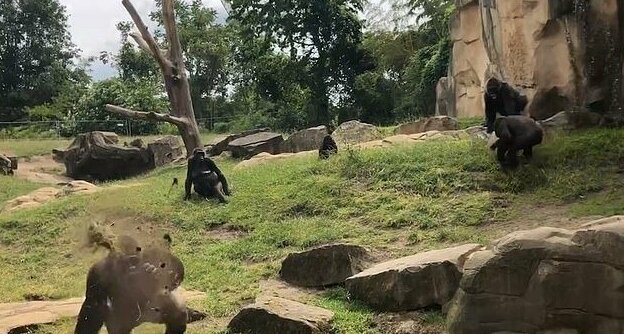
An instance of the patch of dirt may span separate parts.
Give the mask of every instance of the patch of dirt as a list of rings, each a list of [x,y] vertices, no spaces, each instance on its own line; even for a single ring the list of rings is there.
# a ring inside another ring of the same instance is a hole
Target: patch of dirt
[[[422,334],[439,334],[444,332],[444,325],[440,324],[428,323],[424,321],[425,315],[420,312],[406,312],[402,313],[387,313],[377,314],[373,320],[376,325],[379,332],[387,334],[411,334],[415,333]]]
[[[64,175],[65,169],[64,164],[54,161],[52,155],[44,155],[42,156],[36,156],[28,158],[21,158],[18,162],[18,168],[15,172],[16,177],[37,183],[52,184],[66,183],[74,180]]]
[[[510,233],[517,231],[534,229],[540,227],[549,227],[569,229],[574,230],[589,222],[603,218],[602,216],[593,216],[573,218],[569,216],[569,210],[572,204],[558,205],[530,205],[526,204],[515,209],[515,217],[508,221],[491,223],[482,227],[481,231],[493,240],[500,238]]]
[[[36,207],[58,198],[73,194],[89,194],[98,191],[98,187],[90,183],[83,181],[70,181],[61,188],[47,187],[36,190],[26,195],[18,197],[12,200],[8,201],[1,211],[9,212],[23,209]]]
[[[214,240],[219,241],[227,241],[241,239],[247,236],[248,232],[241,229],[235,226],[221,226],[208,230],[207,232],[208,237]]]
[[[324,290],[296,287],[288,284],[282,281],[276,280],[267,280],[260,282],[260,286],[261,296],[268,297],[277,297],[302,303],[304,303],[310,300],[312,296],[321,294]]]

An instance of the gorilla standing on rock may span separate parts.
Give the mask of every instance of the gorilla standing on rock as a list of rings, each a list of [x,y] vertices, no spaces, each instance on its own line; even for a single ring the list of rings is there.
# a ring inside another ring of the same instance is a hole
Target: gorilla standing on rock
[[[121,244],[119,250],[114,249],[111,242],[107,241],[98,243],[99,246],[109,249],[110,253],[106,258],[92,266],[87,277],[86,298],[80,310],[74,334],[98,334],[104,324],[109,334],[130,334],[133,329],[144,322],[166,324],[166,334],[185,334],[189,314],[185,305],[177,296],[175,291],[184,279],[184,268],[182,262],[168,250],[172,238],[166,235],[167,246],[163,248],[157,247],[141,248],[135,240],[129,237],[120,238]]]
[[[491,149],[497,149],[497,158],[503,167],[510,167],[514,168],[518,166],[518,161],[517,152],[522,150],[527,160],[532,158],[532,153],[533,146],[541,144],[543,137],[543,131],[539,124],[529,117],[523,116],[509,116],[496,119],[494,126],[496,135],[498,139]]]
[[[185,200],[190,199],[192,186],[197,194],[205,198],[209,198],[214,197],[218,198],[220,202],[227,203],[226,195],[230,197],[230,192],[227,181],[225,177],[216,165],[206,154],[204,150],[199,148],[194,150],[193,155],[188,163],[188,168],[185,186]]]
[[[498,113],[502,116],[521,115],[528,103],[527,97],[517,91],[508,84],[495,78],[492,78],[487,81],[485,95],[484,93],[487,133],[489,134],[493,132],[495,127],[494,124]]]

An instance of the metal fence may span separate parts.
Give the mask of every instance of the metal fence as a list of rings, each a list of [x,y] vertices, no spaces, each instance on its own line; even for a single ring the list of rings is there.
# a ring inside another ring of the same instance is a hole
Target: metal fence
[[[6,122],[0,122],[0,140],[21,139],[56,138],[71,137],[70,129],[81,128],[87,128],[92,131],[111,131],[123,136],[130,137],[140,135],[142,131],[137,131],[136,128],[146,123],[143,121],[124,119],[117,120],[88,120],[66,121],[28,121]],[[215,117],[209,118],[196,119],[201,130],[207,131],[211,131],[216,123],[232,121],[232,117]],[[158,123],[164,125],[159,127],[155,132],[151,131],[148,135],[154,135],[177,134],[177,129],[173,126],[165,125],[168,123]]]

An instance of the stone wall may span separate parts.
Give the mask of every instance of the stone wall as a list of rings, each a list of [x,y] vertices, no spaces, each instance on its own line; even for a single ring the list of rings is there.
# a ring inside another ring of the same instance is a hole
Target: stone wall
[[[620,112],[624,96],[623,73],[624,51],[624,4],[618,4],[619,0],[456,0],[456,13],[450,25],[450,33],[453,44],[452,56],[448,77],[443,78],[437,87],[438,97],[437,113],[457,117],[484,116],[483,88],[488,79],[494,77],[506,81],[526,94],[530,101],[525,112],[539,119],[545,119],[561,111],[582,108],[600,112]]]

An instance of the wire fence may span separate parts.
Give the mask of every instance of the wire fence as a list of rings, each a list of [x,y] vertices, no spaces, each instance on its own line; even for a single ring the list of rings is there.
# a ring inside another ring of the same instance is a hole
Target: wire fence
[[[145,131],[146,122],[126,119],[116,119],[114,120],[83,120],[61,121],[26,121],[4,122],[0,121],[0,140],[22,139],[59,138],[72,137],[76,132],[97,131],[105,131],[118,133],[118,135],[130,137],[141,135],[156,135],[177,134],[177,129],[172,125],[165,123],[159,123],[161,126],[151,126],[149,131]],[[233,117],[213,117],[196,119],[201,131],[209,131],[213,130],[216,123],[232,121]],[[77,129],[89,129],[84,131],[76,130]]]

